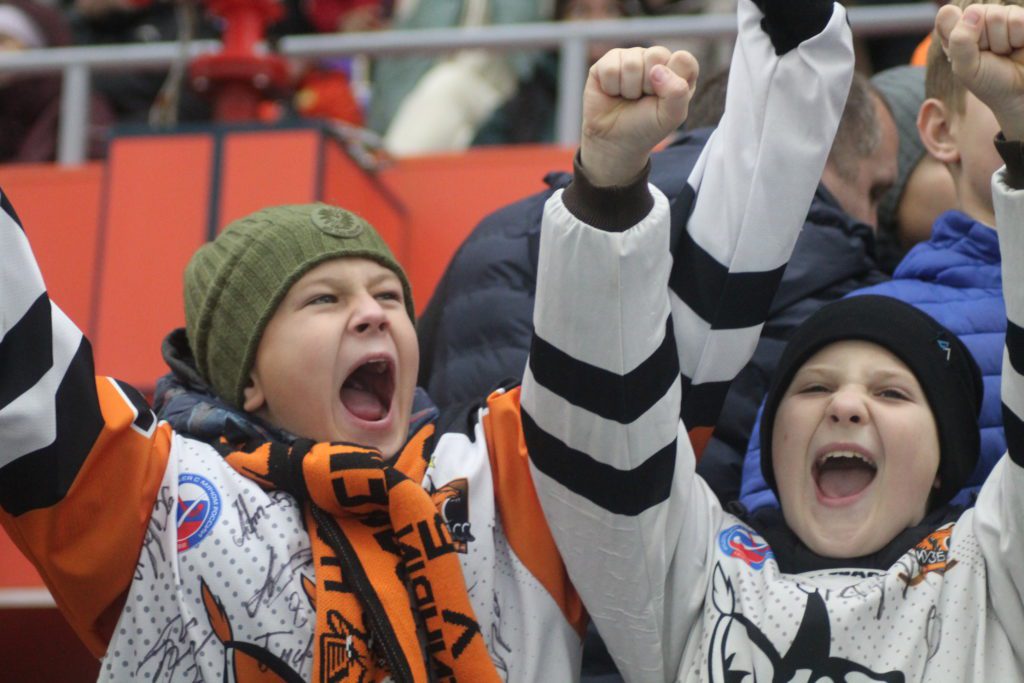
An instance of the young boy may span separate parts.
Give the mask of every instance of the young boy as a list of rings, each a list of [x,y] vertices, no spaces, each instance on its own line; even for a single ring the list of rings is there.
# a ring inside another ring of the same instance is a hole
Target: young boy
[[[170,422],[158,422],[137,392],[116,380],[94,377],[89,344],[48,297],[12,205],[2,196],[0,254],[0,522],[38,568],[63,612],[95,654],[104,656],[103,680],[570,681],[578,677],[582,609],[542,517],[527,471],[516,390],[492,395],[482,409],[440,417],[413,404],[417,349],[408,281],[372,227],[347,211],[323,205],[274,207],[238,220],[195,254],[185,274],[186,335],[171,335],[169,355],[178,385],[160,396]],[[842,7],[825,0],[742,3],[734,98],[747,98],[726,117],[690,179],[690,233],[677,236],[676,255],[694,267],[679,277],[708,277],[701,299],[679,302],[696,313],[688,322],[718,328],[730,354],[691,345],[684,366],[699,398],[702,382],[727,380],[748,356],[772,293],[763,291],[784,265],[826,159],[853,72],[851,42]],[[658,92],[655,120],[626,115],[608,130],[603,117],[588,116],[583,162],[597,182],[640,174],[650,148],[683,121],[697,70],[692,57],[659,47],[614,52],[596,73],[645,112]],[[551,225],[575,222],[578,214],[614,227],[632,206],[620,192],[588,190],[583,178],[577,188],[548,207]],[[801,122],[801,145],[777,133],[782,122]],[[655,68],[656,81],[636,81],[645,68]],[[730,308],[737,297],[748,305],[738,312]],[[590,89],[587,106],[604,97]]]
[[[694,471],[693,452],[678,420],[680,383],[654,388],[633,380],[638,366],[651,376],[671,374],[673,357],[660,355],[666,328],[680,327],[663,289],[668,257],[647,216],[621,233],[604,234],[587,225],[550,225],[542,236],[534,347],[522,394],[523,417],[537,491],[571,577],[626,680],[1024,681],[1024,659],[1018,641],[1024,625],[1021,521],[1024,517],[1024,269],[1024,8],[984,6],[942,8],[936,25],[957,77],[994,114],[1003,135],[995,141],[1006,164],[991,180],[1004,263],[1004,290],[1009,318],[1001,394],[1009,451],[989,476],[975,508],[951,521],[945,503],[967,477],[978,450],[977,410],[981,395],[980,373],[965,348],[949,331],[910,305],[885,297],[854,297],[826,306],[797,330],[783,357],[768,399],[765,470],[782,500],[782,519],[757,528],[724,511]],[[596,269],[619,274],[620,287],[607,293],[601,308],[618,313],[597,319],[587,296],[557,297],[558,291],[587,292]],[[631,412],[600,410],[595,400],[571,389],[579,377],[599,377],[604,406],[629,406]],[[566,379],[541,372],[557,353]],[[575,477],[557,465],[572,453]],[[585,136],[581,145],[584,173],[590,140]]]
[[[939,41],[933,41],[929,52],[925,83],[925,99],[919,110],[918,128],[929,157],[947,168],[956,192],[957,210],[940,214],[933,225],[930,239],[914,248],[899,264],[891,281],[860,290],[855,294],[882,294],[911,303],[950,329],[965,343],[982,370],[985,388],[980,417],[981,447],[979,464],[953,502],[970,506],[984,481],[1006,449],[1000,405],[1000,380],[1003,342],[1006,331],[1001,262],[990,183],[991,176],[1001,165],[999,156],[988,142],[999,130],[996,119],[987,106],[958,82]],[[777,503],[760,473],[760,437],[755,430],[745,461],[740,501],[751,511]],[[991,0],[987,4],[1024,6],[1023,0]],[[962,9],[971,4],[970,0],[955,0],[949,3]]]

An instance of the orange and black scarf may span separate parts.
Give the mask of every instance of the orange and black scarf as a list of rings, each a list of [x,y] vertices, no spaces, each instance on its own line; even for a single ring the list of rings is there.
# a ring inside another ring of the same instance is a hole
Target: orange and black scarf
[[[305,585],[316,612],[312,681],[358,683],[390,679],[397,683],[458,682],[482,683],[499,680],[468,597],[460,565],[447,526],[420,483],[426,466],[424,449],[435,428],[430,423],[415,434],[392,465],[386,463],[378,451],[345,443],[316,443],[300,439],[289,445],[272,441],[251,442],[243,446],[220,443],[219,448],[232,468],[266,489],[285,490],[302,503],[314,559],[316,586]]]

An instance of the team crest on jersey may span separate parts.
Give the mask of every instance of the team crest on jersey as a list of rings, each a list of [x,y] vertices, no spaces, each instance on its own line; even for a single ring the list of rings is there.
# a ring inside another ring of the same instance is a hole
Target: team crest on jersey
[[[951,534],[954,526],[950,524],[933,532],[910,551],[917,561],[918,565],[918,571],[914,576],[901,572],[898,576],[909,587],[916,586],[923,582],[926,576],[935,571],[941,576],[958,564],[956,559],[949,560]]]
[[[471,532],[471,527],[469,519],[469,504],[468,481],[465,477],[452,481],[431,492],[431,497],[438,511],[447,524],[455,548],[457,552],[464,554],[468,551],[468,543],[476,540]]]
[[[195,547],[200,542],[211,532],[220,514],[221,508],[221,496],[211,482],[202,476],[190,473],[181,473],[179,479],[176,519],[177,529],[177,548],[179,552]]]
[[[769,545],[757,536],[747,527],[737,524],[722,531],[719,536],[719,542],[720,550],[728,556],[737,558],[744,562],[754,570],[760,570],[768,559],[772,559],[774,555]]]

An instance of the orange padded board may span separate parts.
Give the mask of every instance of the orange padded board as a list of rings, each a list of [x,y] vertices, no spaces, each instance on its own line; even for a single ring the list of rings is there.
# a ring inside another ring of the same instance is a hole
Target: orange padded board
[[[0,186],[10,198],[27,232],[51,297],[83,331],[87,332],[93,313],[94,290],[97,283],[96,250],[100,205],[100,190],[103,172],[102,163],[92,163],[67,169],[48,164],[0,165]]]
[[[218,230],[231,221],[267,206],[289,203],[307,203],[319,199],[322,144],[322,132],[313,128],[226,131],[223,135],[219,162],[219,182],[215,223]]]
[[[401,200],[407,211],[408,241],[403,262],[413,287],[414,297],[419,311],[425,306],[453,253],[480,219],[497,209],[545,188],[543,177],[551,170],[571,171],[574,149],[550,146],[519,146],[474,148],[462,153],[403,159],[380,174],[383,184]]]
[[[98,372],[125,380],[148,394],[165,367],[160,356],[160,342],[172,327],[183,325],[182,273],[191,254],[208,238],[211,190],[214,184],[215,140],[211,134],[194,134],[116,137],[109,146],[108,171],[102,200],[105,219],[101,222],[99,267],[100,281],[97,309],[92,329]]]
[[[324,168],[321,201],[345,208],[361,216],[373,225],[387,243],[400,263],[404,264],[410,259],[407,213],[402,199],[392,194],[388,188],[382,184],[378,174],[368,172],[355,163],[335,140],[324,139]]]

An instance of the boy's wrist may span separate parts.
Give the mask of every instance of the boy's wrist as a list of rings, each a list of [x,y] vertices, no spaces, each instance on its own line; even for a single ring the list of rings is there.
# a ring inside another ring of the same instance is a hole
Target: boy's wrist
[[[566,207],[576,218],[596,228],[611,231],[623,231],[636,224],[648,214],[653,206],[654,200],[647,186],[650,165],[649,161],[640,173],[627,184],[612,186],[599,186],[591,182],[577,152],[574,161],[574,178],[563,194],[563,201]]]
[[[1024,189],[1024,139],[1007,139],[1001,131],[995,138],[994,142],[997,150],[1006,165],[1006,182],[1012,189]]]

